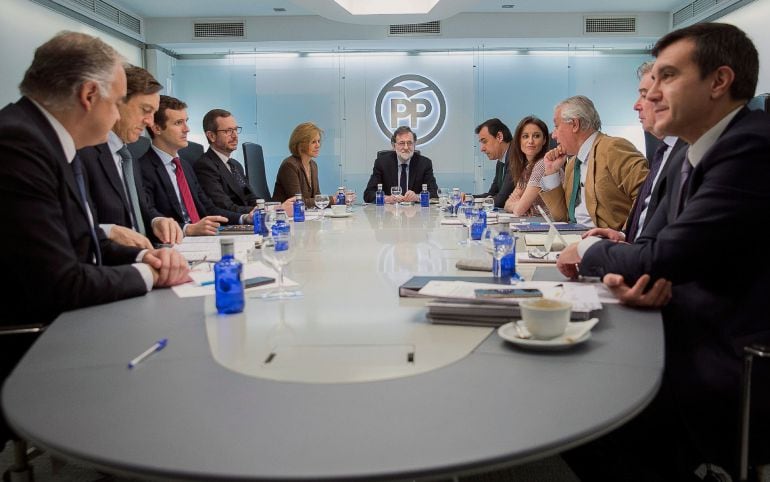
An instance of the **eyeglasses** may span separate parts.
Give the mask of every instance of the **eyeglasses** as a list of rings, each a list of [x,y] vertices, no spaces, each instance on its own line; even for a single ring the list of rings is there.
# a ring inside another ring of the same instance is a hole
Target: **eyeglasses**
[[[396,144],[399,148],[410,147],[411,147],[415,144],[411,141],[401,141],[396,143]]]
[[[224,133],[229,136],[231,136],[235,133],[236,133],[240,134],[242,131],[242,127],[239,126],[235,128],[224,129],[220,130],[216,130],[215,132],[220,133],[220,132]]]

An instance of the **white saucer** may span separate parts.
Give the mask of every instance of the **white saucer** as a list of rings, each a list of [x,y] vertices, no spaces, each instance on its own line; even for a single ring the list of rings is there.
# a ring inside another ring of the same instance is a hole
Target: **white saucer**
[[[325,217],[330,218],[344,218],[352,216],[354,214],[351,212],[347,212],[339,214],[332,212],[325,214]]]
[[[578,332],[586,323],[595,323],[594,319],[583,322],[570,322],[564,334],[556,338],[543,340],[531,338],[524,339],[517,336],[517,331],[514,325],[516,321],[508,323],[499,327],[497,331],[499,336],[507,341],[527,349],[540,350],[564,350],[583,343],[591,338],[591,330],[588,331],[578,339],[571,341],[567,341],[571,334]]]

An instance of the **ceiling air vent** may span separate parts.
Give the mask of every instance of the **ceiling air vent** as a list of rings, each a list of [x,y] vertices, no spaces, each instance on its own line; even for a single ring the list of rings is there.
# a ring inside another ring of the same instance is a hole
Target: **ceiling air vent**
[[[739,7],[744,4],[749,3],[754,0],[696,0],[673,12],[672,17],[672,27],[679,28],[704,21],[710,21],[723,15]]]
[[[198,39],[223,38],[223,37],[234,38],[245,38],[245,23],[242,21],[196,21],[194,24],[194,31],[193,38]]]
[[[142,20],[139,18],[103,0],[60,0],[56,3],[74,5],[88,12],[89,16],[97,19],[102,22],[106,20],[111,23],[118,25],[134,33],[142,35]]]
[[[584,17],[584,34],[636,34],[636,17],[630,16],[602,16],[600,17]]]
[[[389,35],[393,36],[431,35],[440,35],[441,31],[440,26],[440,21],[431,21],[431,22],[415,24],[393,24],[389,26]]]

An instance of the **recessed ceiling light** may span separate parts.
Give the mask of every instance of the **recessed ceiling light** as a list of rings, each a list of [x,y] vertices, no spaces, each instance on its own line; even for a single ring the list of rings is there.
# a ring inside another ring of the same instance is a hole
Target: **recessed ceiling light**
[[[434,6],[440,1],[438,0],[392,0],[376,2],[369,0],[335,0],[333,1],[353,15],[396,15],[419,14],[425,14],[431,11]]]
[[[513,4],[504,4],[503,3],[502,8],[506,9],[510,9],[515,7],[515,5]]]
[[[282,7],[276,7],[272,9],[275,11],[273,12],[286,12],[286,9]]]

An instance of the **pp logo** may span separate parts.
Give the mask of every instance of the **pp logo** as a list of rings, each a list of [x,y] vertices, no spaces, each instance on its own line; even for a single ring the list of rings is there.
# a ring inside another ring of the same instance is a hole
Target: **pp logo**
[[[408,125],[417,136],[417,145],[429,142],[440,132],[444,125],[446,117],[446,102],[443,94],[435,83],[427,78],[416,74],[405,74],[397,77],[388,82],[381,90],[376,100],[375,113],[378,125],[385,136],[390,139],[394,130],[401,125]]]

